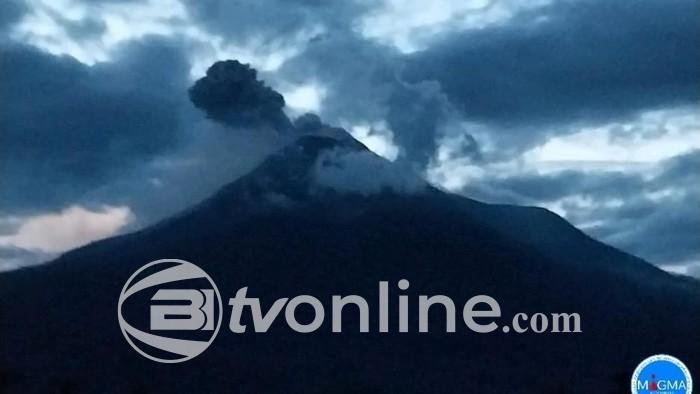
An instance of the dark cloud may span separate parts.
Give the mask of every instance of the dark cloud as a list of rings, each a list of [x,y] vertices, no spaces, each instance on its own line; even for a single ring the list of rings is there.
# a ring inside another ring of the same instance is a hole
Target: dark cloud
[[[648,258],[651,262],[677,264],[700,258],[700,235],[697,230],[700,226],[700,208],[697,204],[700,200],[700,194],[687,194],[680,198],[660,202],[649,202],[648,209],[652,211],[648,216],[637,216],[627,222],[624,228],[611,219],[608,225],[613,227],[617,226],[617,232],[606,239],[622,249]]]
[[[439,82],[449,98],[468,118],[497,126],[498,133],[529,144],[550,125],[561,125],[573,122],[595,122],[623,118],[640,110],[693,103],[700,99],[700,57],[696,54],[700,43],[700,20],[697,16],[697,2],[690,0],[608,1],[600,0],[554,1],[551,6],[524,15],[505,25],[457,34],[410,58],[404,76],[411,81],[433,79]]]
[[[272,0],[235,2],[210,0],[189,4],[190,10],[205,29],[224,35],[228,40],[243,45],[254,42],[257,48],[278,46],[282,49],[299,49],[298,55],[284,63],[282,67],[269,75],[273,83],[288,84],[302,84],[312,81],[319,83],[326,92],[320,112],[321,117],[330,124],[348,123],[363,124],[385,121],[393,133],[395,143],[401,147],[401,160],[414,163],[418,168],[427,164],[436,147],[436,139],[447,133],[469,134],[453,127],[462,117],[454,110],[439,84],[431,76],[408,82],[401,77],[405,59],[397,49],[362,37],[356,28],[357,19],[376,6],[361,2],[329,2]],[[299,43],[299,33],[316,28],[320,32]]]
[[[518,149],[540,142],[549,135],[570,133],[574,124],[587,124],[624,119],[642,110],[689,104],[700,99],[700,59],[694,55],[700,43],[700,23],[696,17],[696,5],[690,0],[610,2],[595,0],[557,2],[522,15],[506,24],[449,35],[424,52],[404,56],[394,48],[360,37],[352,27],[352,19],[338,20],[318,8],[290,6],[289,12],[301,12],[301,19],[289,18],[290,27],[301,28],[293,22],[304,20],[325,24],[326,32],[305,44],[305,50],[282,66],[274,77],[299,84],[315,79],[327,90],[320,114],[330,122],[386,120],[406,158],[424,165],[435,149],[435,140],[445,133],[446,126],[465,120],[490,125],[497,144]],[[272,34],[269,27],[261,27],[262,34]]]
[[[296,55],[274,71],[261,75],[273,88],[316,82],[326,90],[319,114],[300,117],[292,126],[284,114],[284,99],[259,81],[254,71],[235,63],[221,63],[193,89],[193,102],[226,128],[204,119],[187,100],[189,68],[179,42],[148,39],[121,48],[110,62],[88,67],[68,57],[56,57],[18,45],[1,48],[0,132],[0,212],[55,209],[67,203],[101,204],[106,202],[130,205],[143,223],[174,213],[248,170],[283,142],[270,129],[294,128],[303,133],[327,132],[331,125],[386,122],[402,152],[401,159],[422,168],[434,153],[437,138],[456,137],[462,141],[456,155],[483,162],[478,142],[462,122],[484,123],[499,152],[517,155],[524,146],[537,144],[550,135],[572,132],[578,125],[624,119],[643,110],[696,104],[700,98],[699,20],[693,0],[558,1],[502,24],[475,30],[437,34],[430,49],[409,55],[361,36],[356,29],[359,16],[377,5],[366,2],[335,2],[292,0],[206,0],[186,3],[190,16],[203,30],[218,34],[226,45],[235,44],[258,55],[278,51]],[[467,193],[494,202],[542,204],[574,196],[588,197],[595,203],[593,209],[569,206],[574,223],[599,221],[601,225],[586,231],[656,262],[676,262],[696,256],[699,248],[691,230],[698,217],[697,156],[687,155],[665,163],[663,173],[650,179],[621,172],[589,173],[571,171],[545,176],[496,174]],[[88,18],[77,22],[53,15],[71,38],[90,40],[103,34],[102,22]],[[0,33],[24,13],[22,2],[0,2]],[[675,198],[653,199],[648,193],[669,188],[679,191]],[[622,207],[602,206],[609,199],[623,199]]]
[[[646,210],[645,214],[638,214],[627,215],[625,222],[616,220],[615,216],[609,217],[609,226],[616,228],[618,232],[610,238],[621,247],[638,253],[656,262],[683,262],[700,260],[700,188],[700,150],[696,150],[668,160],[664,164],[662,173],[649,181],[649,189],[653,191],[670,191],[671,195],[655,200],[646,199],[644,193],[631,193],[624,197],[625,203],[622,208],[627,211],[632,207]]]
[[[253,43],[259,46],[276,44],[285,45],[292,45],[297,35],[305,30],[323,26],[327,30],[345,29],[357,15],[361,14],[368,7],[359,2],[350,1],[344,2],[332,2],[316,0],[242,0],[238,1],[216,0],[200,0],[186,3],[191,16],[207,30],[225,37],[228,41],[243,45]]]
[[[680,155],[668,160],[664,164],[664,170],[660,176],[654,179],[659,186],[666,185],[672,185],[683,186],[700,191],[700,182],[695,182],[700,176],[700,150],[697,149],[685,154]]]
[[[427,163],[435,148],[436,140],[449,123],[458,117],[437,83],[428,80],[409,83],[401,79],[402,58],[396,49],[362,39],[353,30],[338,28],[309,43],[303,53],[287,62],[276,74],[278,79],[302,85],[310,80],[320,83],[326,92],[321,111],[322,118],[331,123],[345,122],[359,124],[385,121],[394,134],[394,142],[402,148],[402,160],[417,163],[420,167]]]
[[[320,130],[325,126],[318,115],[311,113],[307,113],[297,117],[294,121],[294,127],[302,133],[307,134],[312,134],[316,133]]]
[[[4,176],[0,179],[0,212],[18,212],[57,208],[78,198],[88,191],[123,175],[158,154],[176,146],[180,130],[180,118],[185,110],[188,63],[176,45],[157,40],[147,40],[129,46],[120,51],[113,62],[88,67],[69,57],[56,57],[26,46],[12,45],[0,48],[0,72],[3,76],[0,92],[0,171]]]
[[[206,76],[198,80],[189,90],[189,97],[194,105],[205,112],[208,117],[224,124],[236,127],[262,127],[269,126],[281,132],[291,131],[291,123],[283,111],[285,104],[284,97],[257,79],[257,71],[246,64],[241,63],[235,60],[227,60],[214,63],[206,72]]]
[[[79,19],[68,18],[59,12],[49,8],[45,8],[44,10],[50,17],[52,21],[61,27],[66,36],[75,41],[79,42],[83,42],[91,40],[99,40],[106,31],[106,25],[104,21],[97,19],[89,12],[86,17]]]
[[[574,195],[582,197],[589,197],[594,196],[600,199],[610,198],[622,195],[627,195],[643,189],[645,182],[640,176],[618,171],[610,171],[598,176],[576,170],[567,170],[552,174],[538,174],[528,173],[516,176],[496,179],[489,183],[491,187],[506,190],[516,195],[523,201],[551,202],[566,197]]]
[[[293,123],[296,132],[300,134],[329,134],[328,130],[335,130],[335,134],[342,135],[347,133],[344,129],[328,125],[323,122],[318,115],[311,113],[306,113],[296,118]]]
[[[598,223],[585,231],[596,238],[655,263],[670,265],[681,265],[700,259],[700,234],[696,231],[700,226],[700,192],[684,192],[680,189],[675,189],[676,195],[660,199],[652,199],[644,192],[620,197],[626,200],[624,204],[618,207],[608,207],[596,205],[590,208],[572,207],[578,220]]]
[[[483,123],[490,128],[491,138],[504,154],[513,154],[554,134],[568,134],[579,125],[625,119],[642,110],[677,106],[697,102],[700,97],[700,58],[696,55],[700,40],[700,23],[693,0],[608,1],[602,0],[559,1],[520,14],[506,23],[454,33],[437,31],[428,50],[408,55],[402,54],[396,48],[362,37],[357,27],[361,18],[381,6],[363,2],[320,2],[271,0],[234,2],[208,0],[188,3],[189,11],[202,27],[238,44],[300,53],[264,77],[274,85],[317,83],[326,90],[319,115],[330,124],[386,121],[402,151],[401,159],[424,166],[435,151],[436,141],[447,133],[472,137],[461,122]],[[298,33],[318,27],[318,32],[301,41]],[[478,138],[474,140],[472,154],[479,157]]]
[[[432,156],[436,147],[436,140],[442,135],[441,129],[446,130],[450,121],[457,117],[449,102],[438,85],[429,81],[423,81],[415,83],[409,83],[402,81],[394,86],[386,105],[388,110],[386,119],[395,136],[395,141],[403,148],[408,160],[417,162],[422,166],[426,165]],[[472,148],[479,150],[473,137],[464,133],[473,143]]]
[[[656,263],[677,264],[700,258],[700,235],[697,230],[700,226],[700,151],[696,150],[667,160],[660,165],[660,171],[657,175],[634,172],[600,171],[588,172],[570,170],[544,175],[528,173],[508,176],[493,174],[488,178],[464,189],[464,193],[491,202],[533,205],[543,205],[559,202],[566,213],[567,218],[577,225],[588,224],[586,231],[597,238]],[[588,201],[581,206],[580,200]]]
[[[3,34],[13,23],[17,22],[26,11],[26,6],[23,1],[17,0],[4,0],[0,2],[0,34]],[[2,38],[0,35],[0,41]]]

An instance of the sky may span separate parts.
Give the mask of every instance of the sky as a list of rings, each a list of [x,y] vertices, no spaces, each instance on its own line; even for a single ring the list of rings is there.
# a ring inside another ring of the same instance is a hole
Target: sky
[[[96,0],[5,0],[0,7],[0,271],[35,264],[90,241],[137,229],[184,209],[255,167],[282,143],[274,133],[252,132],[244,127],[226,127],[192,104],[187,91],[216,60],[235,59],[253,66],[268,86],[284,95],[284,112],[292,119],[309,111],[319,115],[325,123],[344,128],[380,156],[409,167],[437,187],[486,202],[542,206],[554,211],[590,235],[671,271],[700,277],[700,13],[695,0],[434,0],[323,1],[319,0],[160,0],[138,1]]]

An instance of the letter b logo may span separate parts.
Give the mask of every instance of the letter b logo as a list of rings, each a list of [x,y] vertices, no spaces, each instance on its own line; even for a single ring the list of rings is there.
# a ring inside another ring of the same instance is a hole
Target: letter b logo
[[[219,330],[222,318],[222,305],[220,293],[212,280],[202,269],[191,263],[182,260],[164,259],[147,264],[134,273],[122,289],[118,304],[118,317],[122,332],[128,343],[139,353],[152,360],[165,363],[174,363],[188,360],[200,354],[211,344]]]
[[[151,330],[195,330],[199,329],[208,330],[213,330],[214,291],[211,289],[193,290],[173,289],[162,289],[157,291],[151,300],[161,301],[163,300],[178,301],[188,301],[186,305],[151,305],[150,326]],[[173,316],[187,316],[184,318],[176,318]]]

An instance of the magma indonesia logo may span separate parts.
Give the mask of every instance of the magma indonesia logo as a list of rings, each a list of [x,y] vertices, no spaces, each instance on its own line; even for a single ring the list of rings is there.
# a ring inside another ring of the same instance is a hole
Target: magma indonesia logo
[[[692,379],[688,369],[680,360],[668,355],[655,355],[644,360],[638,365],[633,374],[631,384],[631,389],[633,394],[692,394]]]
[[[188,360],[202,353],[212,343],[218,332],[222,321],[222,303],[219,291],[211,278],[201,269],[192,263],[175,259],[164,259],[152,262],[142,267],[131,276],[123,287],[118,303],[118,318],[123,335],[131,346],[142,355],[152,360],[165,363],[174,363]]]

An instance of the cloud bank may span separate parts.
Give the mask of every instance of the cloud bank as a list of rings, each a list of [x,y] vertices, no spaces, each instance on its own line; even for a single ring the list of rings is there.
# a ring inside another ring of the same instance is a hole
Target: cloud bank
[[[317,128],[333,131],[322,123],[343,127],[381,155],[425,175],[436,185],[486,201],[547,206],[596,237],[665,266],[684,267],[700,259],[700,245],[691,234],[700,213],[697,170],[692,169],[700,131],[697,109],[700,99],[700,18],[693,0],[604,1],[592,0],[458,2],[444,0],[427,7],[424,2],[318,2],[268,0],[233,2],[220,0],[123,2],[66,0],[59,5],[43,0],[13,0],[0,4],[0,70],[6,77],[0,91],[0,179],[0,219],[56,213],[77,204],[95,212],[102,205],[130,207],[137,227],[182,209],[245,172],[284,142],[278,130]],[[187,89],[201,79],[195,100],[202,114],[188,100]],[[305,118],[297,125],[291,120],[310,109],[321,119]],[[232,63],[206,71],[216,60],[239,59]],[[272,90],[287,93],[288,103]],[[248,62],[259,74],[241,65]]]

